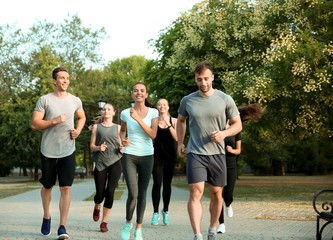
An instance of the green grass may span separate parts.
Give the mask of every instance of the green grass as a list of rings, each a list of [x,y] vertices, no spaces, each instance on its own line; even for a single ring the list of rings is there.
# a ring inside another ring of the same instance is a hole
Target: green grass
[[[296,204],[310,204],[314,195],[318,190],[325,189],[333,189],[333,175],[327,176],[240,176],[240,180],[237,180],[234,192],[234,200],[248,200],[265,201],[269,200],[274,201],[288,201],[299,202]],[[174,181],[173,185],[188,191],[189,188],[185,179],[180,181]],[[205,186],[204,196],[209,197],[208,187]]]

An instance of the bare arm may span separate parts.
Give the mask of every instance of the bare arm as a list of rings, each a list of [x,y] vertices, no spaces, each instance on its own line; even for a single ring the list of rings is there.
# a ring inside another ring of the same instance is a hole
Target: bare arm
[[[235,155],[239,155],[241,152],[241,140],[237,140],[239,141],[236,141],[236,148],[234,149],[230,146],[226,146],[226,150],[231,153]]]
[[[127,137],[126,139],[126,135],[127,123],[121,120],[121,122],[120,133],[119,133],[121,141],[124,146],[128,146],[130,143],[130,141]]]
[[[75,113],[78,119],[77,122],[76,130],[75,128],[71,129],[71,133],[72,139],[76,139],[80,134],[84,126],[86,119],[85,114],[83,109],[79,110],[81,111],[78,111]]]
[[[151,139],[155,139],[156,137],[158,125],[158,117],[152,119],[151,122],[151,127],[150,127],[145,123],[144,122],[138,115],[134,109],[133,107],[130,111],[130,114],[133,119],[138,122],[138,123],[144,131]]]
[[[172,124],[170,128],[169,126],[169,130],[171,134],[171,135],[175,141],[178,141],[176,129],[177,121],[177,119],[173,118],[172,119]]]
[[[99,146],[96,146],[97,129],[97,124],[94,124],[92,129],[92,133],[90,143],[90,149],[95,152],[100,151],[105,151],[106,147],[107,147],[105,143],[105,142]]]
[[[178,118],[176,126],[176,133],[178,141],[178,155],[181,157],[185,157],[185,148],[184,141],[186,130],[186,118],[179,114],[178,113]]]
[[[56,118],[49,120],[44,120],[44,113],[42,113],[38,111],[35,110],[32,117],[31,128],[34,130],[40,130],[45,129],[54,125],[62,123],[66,121],[66,114],[62,114]]]
[[[120,143],[119,151],[122,153],[123,153],[124,147],[122,143],[122,140],[120,136],[120,131],[121,127],[122,126],[118,125],[118,136]]]
[[[219,142],[223,141],[226,137],[231,136],[233,136],[240,132],[242,129],[242,125],[241,120],[239,115],[235,117],[234,117],[228,120],[231,122],[231,126],[228,128],[224,130],[217,130],[213,132],[212,131],[212,136],[211,138],[213,142]]]

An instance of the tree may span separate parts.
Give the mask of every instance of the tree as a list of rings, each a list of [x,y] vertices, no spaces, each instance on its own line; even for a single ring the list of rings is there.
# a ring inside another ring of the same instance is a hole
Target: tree
[[[196,5],[189,11],[183,14],[155,40],[152,44],[160,55],[159,59],[148,63],[147,76],[149,83],[160,97],[171,98],[173,102],[172,107],[173,113],[177,108],[177,104],[183,96],[196,89],[191,71],[198,61],[210,61],[215,69],[214,87],[221,89],[232,96],[238,105],[259,102],[265,110],[260,126],[251,126],[245,131],[251,131],[251,127],[259,128],[258,134],[252,137],[255,142],[257,136],[263,141],[257,141],[259,154],[262,159],[261,167],[266,165],[272,159],[273,151],[279,152],[285,152],[283,148],[294,142],[298,142],[308,138],[315,139],[332,137],[332,90],[331,86],[332,72],[332,19],[330,15],[332,11],[332,1],[298,0],[289,0],[285,1],[265,0],[249,1],[207,0]],[[287,152],[284,156],[293,155]],[[285,159],[278,160],[283,163]],[[163,90],[158,89],[161,85]],[[158,79],[159,83],[154,83]]]

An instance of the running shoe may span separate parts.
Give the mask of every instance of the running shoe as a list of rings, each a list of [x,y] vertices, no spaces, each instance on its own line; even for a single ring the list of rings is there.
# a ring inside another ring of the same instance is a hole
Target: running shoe
[[[58,234],[57,239],[68,239],[69,237],[69,235],[67,233],[64,225],[61,225],[58,230]]]
[[[94,207],[93,215],[93,219],[95,222],[99,220],[100,216],[100,210],[95,208]]]
[[[51,233],[51,228],[50,230],[51,224],[51,219],[52,218],[48,219],[43,218],[42,226],[41,227],[41,231],[42,235],[47,236],[49,236]]]
[[[130,223],[126,222],[120,235],[121,240],[128,240],[130,237],[130,231],[133,225],[131,224],[133,223]]]
[[[161,210],[161,211],[163,218],[163,222],[165,225],[169,225],[169,218],[168,211],[164,212],[164,209]]]
[[[152,225],[158,225],[158,221],[160,218],[159,214],[156,212],[154,212],[152,217],[151,224]]]
[[[219,225],[217,229],[217,233],[225,233],[226,232],[225,227],[225,223],[224,225],[223,223]]]
[[[101,232],[107,232],[108,231],[107,224],[106,222],[102,222],[100,225],[100,228]]]
[[[141,229],[136,229],[134,233],[134,240],[143,240],[142,236],[142,232]]]

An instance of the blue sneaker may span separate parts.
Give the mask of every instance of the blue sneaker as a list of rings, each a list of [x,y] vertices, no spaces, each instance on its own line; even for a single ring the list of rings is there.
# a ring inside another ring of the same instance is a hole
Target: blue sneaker
[[[152,225],[158,225],[158,221],[160,218],[159,214],[156,212],[154,212],[152,217],[151,224]]]
[[[58,234],[57,239],[68,239],[69,237],[69,235],[67,233],[64,225],[61,225],[58,230]]]
[[[136,229],[134,233],[134,240],[143,240],[142,236],[142,232],[141,229]]]
[[[163,208],[161,211],[163,218],[163,222],[165,225],[169,225],[169,220],[168,211],[166,212],[165,213]]]
[[[51,228],[50,230],[51,224],[51,219],[52,218],[48,219],[43,218],[42,226],[41,227],[41,231],[42,235],[47,236],[49,236],[51,233]]]
[[[133,225],[131,224],[133,223],[130,223],[126,222],[120,235],[121,240],[128,240],[130,237],[130,231]]]

